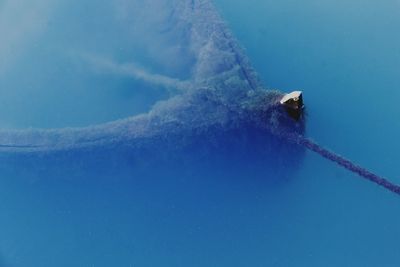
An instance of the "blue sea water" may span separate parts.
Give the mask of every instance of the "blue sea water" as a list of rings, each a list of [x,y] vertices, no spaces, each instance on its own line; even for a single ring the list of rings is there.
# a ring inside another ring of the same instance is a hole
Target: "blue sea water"
[[[398,183],[400,179],[397,172],[400,124],[396,117],[400,112],[396,101],[400,96],[400,37],[397,30],[400,24],[400,1],[301,1],[227,1],[221,0],[216,3],[242,44],[246,47],[246,51],[255,67],[267,85],[286,91],[297,89],[303,90],[308,114],[306,134],[321,144]],[[399,236],[399,202],[397,196],[391,195],[313,154],[307,154],[303,165],[285,193],[275,200],[275,205],[280,205],[285,217],[277,219],[275,214],[270,214],[278,226],[275,242],[276,252],[267,255],[276,259],[277,266],[397,266],[399,249],[396,244]]]
[[[128,155],[123,154],[109,159],[99,151],[88,156],[71,155],[57,161],[17,159],[0,163],[0,266],[287,266],[399,266],[400,209],[398,197],[307,151],[300,166],[293,169],[289,158],[285,169],[277,173],[256,164],[250,168],[244,154],[229,163],[230,155],[222,155],[214,168],[202,169],[197,165],[172,162],[170,166],[149,166],[146,172],[138,171]],[[321,144],[398,183],[397,168],[400,127],[397,118],[400,81],[400,36],[396,35],[400,22],[400,1],[369,2],[361,1],[259,1],[215,0],[216,7],[227,22],[265,84],[284,91],[303,89],[307,111],[307,135]],[[149,39],[158,37],[145,33],[146,28],[131,28],[130,23],[137,25],[152,23],[151,19],[141,21],[129,16],[129,1],[65,1],[51,2],[36,0],[29,3],[22,1],[0,1],[0,33],[3,40],[0,45],[0,124],[2,128],[55,127],[83,126],[110,121],[147,111],[157,100],[169,98],[173,93],[97,64],[111,59],[119,64],[134,62],[152,72],[185,79],[184,61],[177,60],[176,67],[168,70],[163,63],[172,57],[164,48],[170,46],[156,39],[146,54],[140,53]]]

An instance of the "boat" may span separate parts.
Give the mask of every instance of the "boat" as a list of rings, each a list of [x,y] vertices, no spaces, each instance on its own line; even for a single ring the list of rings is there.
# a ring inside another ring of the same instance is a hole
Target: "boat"
[[[281,105],[285,107],[289,115],[295,119],[298,120],[303,112],[304,107],[303,100],[302,91],[293,91],[293,92],[286,94],[281,98],[280,103]]]

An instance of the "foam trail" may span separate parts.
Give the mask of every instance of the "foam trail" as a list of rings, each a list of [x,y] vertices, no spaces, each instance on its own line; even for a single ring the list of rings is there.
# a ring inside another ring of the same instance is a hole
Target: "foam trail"
[[[190,81],[182,81],[176,78],[172,78],[167,76],[151,73],[133,63],[118,64],[118,63],[108,59],[93,55],[83,54],[82,58],[90,63],[95,68],[100,71],[112,73],[119,75],[128,76],[140,80],[147,82],[154,85],[162,86],[168,89],[172,89],[175,91],[183,91],[188,90],[191,86]]]
[[[169,154],[168,148],[190,147],[190,143],[199,140],[217,140],[219,133],[245,130],[249,125],[258,130],[265,130],[277,136],[298,144],[391,191],[400,194],[400,187],[303,137],[303,127],[286,118],[285,112],[275,105],[282,96],[281,93],[262,89],[262,84],[247,58],[230,31],[215,9],[211,0],[168,0],[146,1],[132,0],[130,9],[123,5],[122,10],[126,11],[130,18],[135,18],[137,23],[132,25],[132,37],[142,44],[150,58],[156,58],[155,63],[165,69],[176,65],[175,59],[182,59],[182,66],[191,76],[172,78],[162,74],[152,73],[136,64],[120,64],[112,56],[98,57],[96,51],[81,56],[98,70],[121,75],[126,75],[155,85],[173,89],[182,93],[166,101],[159,102],[147,113],[107,123],[87,127],[45,130],[36,129],[10,130],[0,129],[0,153],[40,153],[82,151],[104,147],[115,149],[122,147],[127,148],[139,158],[143,156],[142,151],[164,151]],[[296,133],[288,134],[282,133],[284,128],[297,129]],[[242,143],[242,140],[232,140],[232,144]],[[270,149],[276,157],[276,151],[272,145]],[[163,145],[167,147],[163,150],[159,147]],[[21,28],[30,28],[23,24]]]
[[[117,146],[127,146],[133,149],[143,146],[143,139],[154,141],[161,136],[180,135],[187,137],[183,133],[190,133],[199,129],[205,130],[222,125],[229,125],[233,128],[242,123],[253,121],[255,126],[267,127],[268,121],[259,116],[270,117],[275,113],[268,109],[280,97],[280,93],[262,89],[262,85],[255,71],[234,37],[215,9],[211,0],[172,0],[140,1],[132,1],[132,12],[138,11],[137,24],[133,25],[133,29],[143,25],[136,34],[147,33],[139,39],[146,47],[150,46],[161,57],[160,50],[176,51],[161,66],[166,69],[175,61],[170,59],[183,58],[190,59],[185,67],[191,73],[189,77],[171,78],[162,74],[148,72],[135,64],[119,64],[111,57],[97,57],[96,53],[80,54],[81,58],[100,70],[122,75],[127,75],[143,81],[178,91],[181,93],[165,101],[160,101],[146,113],[102,124],[79,128],[37,129],[9,130],[0,128],[0,152],[16,152],[14,153],[77,150],[90,147]],[[172,12],[153,12],[156,7],[163,7]],[[168,29],[161,34],[159,28],[166,25]],[[141,20],[148,17],[148,21],[144,24]],[[152,13],[158,16],[145,16]],[[243,106],[249,106],[244,111]],[[152,38],[148,39],[148,33]],[[175,50],[170,47],[181,49]]]
[[[298,144],[312,151],[333,162],[334,162],[348,170],[364,178],[385,188],[399,195],[400,195],[400,186],[393,183],[388,180],[387,179],[375,174],[343,157],[327,149],[322,147],[316,143],[300,135],[288,134],[284,136],[289,140]]]

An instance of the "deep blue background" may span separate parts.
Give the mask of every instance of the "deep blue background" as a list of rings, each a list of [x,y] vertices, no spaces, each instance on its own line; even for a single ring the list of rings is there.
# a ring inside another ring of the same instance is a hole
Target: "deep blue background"
[[[283,173],[263,172],[262,167],[252,171],[232,173],[230,164],[241,164],[221,161],[221,165],[212,169],[201,170],[184,166],[160,173],[154,165],[150,174],[138,174],[129,161],[113,162],[98,167],[86,162],[87,156],[46,168],[41,163],[30,165],[17,162],[0,166],[0,266],[203,266],[396,266],[400,265],[398,241],[400,236],[400,202],[399,198],[313,154],[307,153],[303,163],[289,178]],[[397,172],[400,126],[398,121],[400,92],[400,37],[397,32],[400,25],[400,3],[396,1],[303,1],[217,0],[216,4],[267,86],[285,91],[303,89],[308,115],[307,134],[319,143],[400,184]],[[155,100],[169,97],[161,88],[149,88],[129,77],[100,73],[84,66],[77,55],[88,51],[124,62],[132,60],[161,73],[166,72],[149,57],[130,51],[141,51],[140,42],[132,37],[126,18],[116,22],[105,15],[113,10],[108,1],[88,1],[84,6],[60,2],[53,4],[37,0],[30,6],[22,1],[0,3],[0,15],[18,13],[28,21],[14,24],[16,28],[4,26],[12,17],[0,21],[0,31],[3,37],[0,53],[4,59],[0,65],[1,127],[51,127],[87,125],[124,117],[147,110]],[[28,33],[18,38],[11,33],[24,30]],[[32,23],[43,26],[33,29],[28,26]],[[65,45],[73,51],[62,53]],[[44,40],[38,37],[42,31],[46,33]],[[39,70],[34,63],[40,61],[42,66]]]

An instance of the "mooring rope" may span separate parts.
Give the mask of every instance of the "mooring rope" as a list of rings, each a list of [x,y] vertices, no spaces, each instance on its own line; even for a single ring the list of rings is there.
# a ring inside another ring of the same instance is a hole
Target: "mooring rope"
[[[395,184],[384,178],[371,172],[364,168],[337,154],[321,146],[309,139],[301,135],[295,134],[279,134],[286,139],[292,142],[302,146],[337,164],[354,173],[362,177],[399,195],[400,195],[400,186]]]

